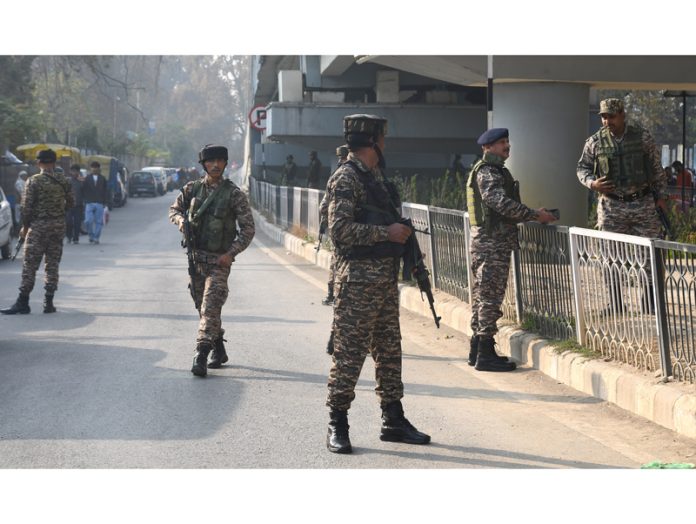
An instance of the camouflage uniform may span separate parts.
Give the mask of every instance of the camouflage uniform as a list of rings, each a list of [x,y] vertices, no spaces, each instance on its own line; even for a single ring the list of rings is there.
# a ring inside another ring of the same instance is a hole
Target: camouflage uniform
[[[318,189],[321,172],[322,165],[315,152],[311,152],[313,153],[310,158],[310,162],[308,167],[307,184],[308,188]]]
[[[334,294],[335,266],[335,255],[336,254],[332,253],[330,265],[330,274],[328,284],[328,295],[327,300],[329,297],[333,298]],[[322,200],[320,204],[320,224],[326,224],[328,228],[328,190],[324,195]]]
[[[23,270],[19,289],[21,295],[29,295],[35,286],[35,276],[42,260],[45,256],[45,289],[47,294],[53,295],[57,289],[59,278],[58,268],[62,257],[63,243],[66,227],[65,223],[66,209],[73,207],[74,203],[70,182],[62,175],[45,170],[28,179],[24,190],[22,218],[24,228],[28,231],[25,240]]]
[[[490,153],[485,153],[482,162],[471,171],[468,187],[474,181],[484,206],[494,211],[500,217],[495,223],[484,226],[472,225],[471,230],[472,315],[471,324],[473,336],[490,337],[497,333],[497,320],[502,316],[501,305],[504,298],[509,273],[511,252],[519,248],[517,227],[516,223],[533,220],[537,217],[536,211],[510,197],[505,190],[506,183],[510,183],[512,176],[504,166],[504,159]],[[470,216],[474,212],[471,201],[468,204]]]
[[[320,228],[328,228],[328,208],[329,202],[328,197],[329,193],[326,190],[320,204]],[[335,254],[332,252],[330,267],[330,275],[328,283],[328,295],[326,300],[327,304],[333,300],[334,294],[335,266]],[[348,149],[345,145],[337,148],[336,153],[338,158],[337,169],[346,161],[348,153]]]
[[[663,229],[655,208],[655,202],[652,193],[648,193],[628,203],[599,193],[597,209],[597,226],[599,230],[653,238],[663,238]],[[649,186],[656,190],[660,198],[666,198],[665,190],[667,183],[667,176],[661,165],[661,158],[654,140],[649,132],[639,127],[627,124],[624,136],[619,142],[612,134],[611,139],[617,149],[622,141],[628,139],[640,140],[649,169],[648,179],[642,182],[631,181],[627,184],[617,186],[616,195],[626,195],[643,191]],[[600,130],[587,139],[577,166],[577,177],[582,184],[591,189],[592,182],[602,175],[598,172],[598,151],[600,147]]]
[[[195,249],[196,270],[198,274],[194,277],[195,303],[200,305],[200,320],[197,339],[197,343],[206,343],[213,344],[223,336],[224,332],[221,322],[221,310],[228,296],[228,280],[230,269],[217,264],[218,257],[227,252],[233,259],[248,247],[255,233],[254,221],[247,197],[233,182],[224,179],[221,183],[233,186],[228,211],[210,208],[205,212],[223,213],[227,211],[226,222],[239,224],[239,232],[229,249],[212,252],[201,249]],[[197,181],[193,181],[186,184],[182,189],[174,204],[170,207],[169,218],[172,223],[179,225],[183,222],[183,215],[188,212]],[[203,185],[201,198],[204,200],[218,186],[213,184],[207,175],[202,181]]]
[[[366,356],[369,352],[374,360],[377,384],[376,391],[383,405],[403,398],[403,384],[401,378],[401,345],[400,341],[398,280],[399,258],[382,258],[352,259],[342,253],[342,247],[369,246],[388,240],[387,227],[358,223],[354,219],[357,211],[366,202],[366,190],[360,177],[379,177],[375,171],[371,171],[351,153],[347,162],[339,167],[329,181],[327,189],[328,199],[328,225],[332,240],[336,248],[334,318],[333,324],[334,338],[333,364],[329,374],[327,406],[334,410],[347,411],[355,397],[354,391]],[[378,178],[378,184],[386,190]]]
[[[293,186],[295,182],[297,167],[290,156],[286,161],[286,162],[283,166],[280,185],[286,186]]]

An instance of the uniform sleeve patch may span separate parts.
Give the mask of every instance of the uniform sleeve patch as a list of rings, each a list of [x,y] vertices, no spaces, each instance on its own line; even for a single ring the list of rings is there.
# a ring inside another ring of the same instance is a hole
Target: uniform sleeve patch
[[[341,199],[352,200],[353,198],[353,191],[349,189],[337,189],[334,194],[336,199]]]

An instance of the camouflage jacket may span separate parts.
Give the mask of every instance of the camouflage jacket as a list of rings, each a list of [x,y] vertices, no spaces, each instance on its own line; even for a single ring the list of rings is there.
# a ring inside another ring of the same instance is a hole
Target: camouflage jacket
[[[29,178],[26,183],[22,199],[23,203],[22,215],[23,219],[23,225],[28,228],[36,220],[65,220],[66,211],[75,205],[70,183],[63,175],[44,170]]]
[[[382,226],[355,222],[356,211],[367,202],[367,194],[354,165],[365,175],[377,177],[381,181],[381,175],[375,170],[370,170],[356,157],[351,152],[348,157],[348,162],[339,166],[329,180],[327,187],[328,203],[328,226],[331,239],[335,246],[370,246],[376,243],[388,240],[387,226]],[[398,262],[391,258],[375,259],[348,259],[336,253],[336,279],[340,282],[368,282],[373,283],[396,282],[398,278]]]
[[[240,188],[230,182],[234,185],[234,189],[230,202],[230,206],[234,214],[239,229],[238,234],[235,239],[230,248],[226,253],[234,258],[248,247],[255,234],[255,227],[252,212],[247,198]],[[169,215],[169,220],[178,226],[182,223],[184,216],[188,211],[193,194],[195,181],[190,181],[182,189],[176,200],[170,208]],[[203,180],[208,190],[212,192],[217,186],[212,184],[208,176]]]
[[[583,150],[577,165],[577,176],[581,184],[591,189],[591,183],[598,178],[595,169],[600,141],[599,131],[587,139],[584,145]],[[662,198],[666,197],[665,189],[667,185],[667,176],[661,164],[661,156],[654,140],[648,131],[637,126],[632,126],[637,128],[642,134],[642,143],[645,152],[648,156],[654,177],[650,185],[655,189]],[[642,187],[627,187],[624,192],[629,193],[642,189]],[[628,129],[629,124],[625,123]]]
[[[507,196],[505,189],[505,179],[502,171],[503,163],[502,159],[490,157],[499,162],[499,166],[494,163],[485,163],[478,170],[476,176],[476,183],[484,205],[492,209],[507,220],[497,223],[497,229],[491,235],[517,239],[517,223],[536,219],[537,215],[535,210]],[[472,227],[472,233],[477,236],[485,234],[482,227]]]

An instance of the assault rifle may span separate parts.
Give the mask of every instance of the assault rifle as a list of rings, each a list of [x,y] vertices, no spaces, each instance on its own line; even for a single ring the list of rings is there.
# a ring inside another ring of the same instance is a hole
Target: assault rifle
[[[189,219],[189,211],[183,213],[183,234],[184,236],[181,242],[182,247],[186,248],[188,261],[188,272],[190,277],[190,281],[188,287],[196,308],[200,312],[201,305],[200,300],[198,300],[195,288],[195,277],[197,273],[195,261],[195,254],[194,250],[195,240],[194,230]],[[189,210],[194,210],[196,198],[192,198]]]
[[[25,237],[20,237],[17,242],[14,253],[11,260],[14,261],[16,258],[21,248],[25,241]]]
[[[658,215],[660,221],[666,233],[668,240],[675,240],[675,236],[671,226],[671,224],[665,212],[658,204],[659,196],[656,190],[652,188],[652,193],[655,203],[655,208]]]
[[[326,232],[328,225],[326,221],[322,221],[320,224],[318,239],[318,243],[315,249],[317,253],[320,251],[323,238]]]
[[[412,233],[408,238],[405,245],[405,249],[403,257],[403,268],[402,277],[404,281],[409,281],[414,277],[420,290],[422,299],[424,292],[428,300],[436,326],[439,330],[441,317],[437,315],[434,306],[434,300],[431,286],[429,278],[429,272],[424,263],[424,258],[415,234],[418,230],[414,227],[410,218],[403,218],[399,221],[411,229]]]

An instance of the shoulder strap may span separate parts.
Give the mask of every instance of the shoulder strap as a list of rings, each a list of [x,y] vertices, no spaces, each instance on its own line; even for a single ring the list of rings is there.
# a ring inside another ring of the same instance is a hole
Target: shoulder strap
[[[217,196],[221,193],[223,188],[227,186],[226,181],[222,181],[218,187],[208,196],[196,213],[196,218],[202,215],[212,203],[216,200]],[[202,181],[198,181],[196,182],[202,184]]]

